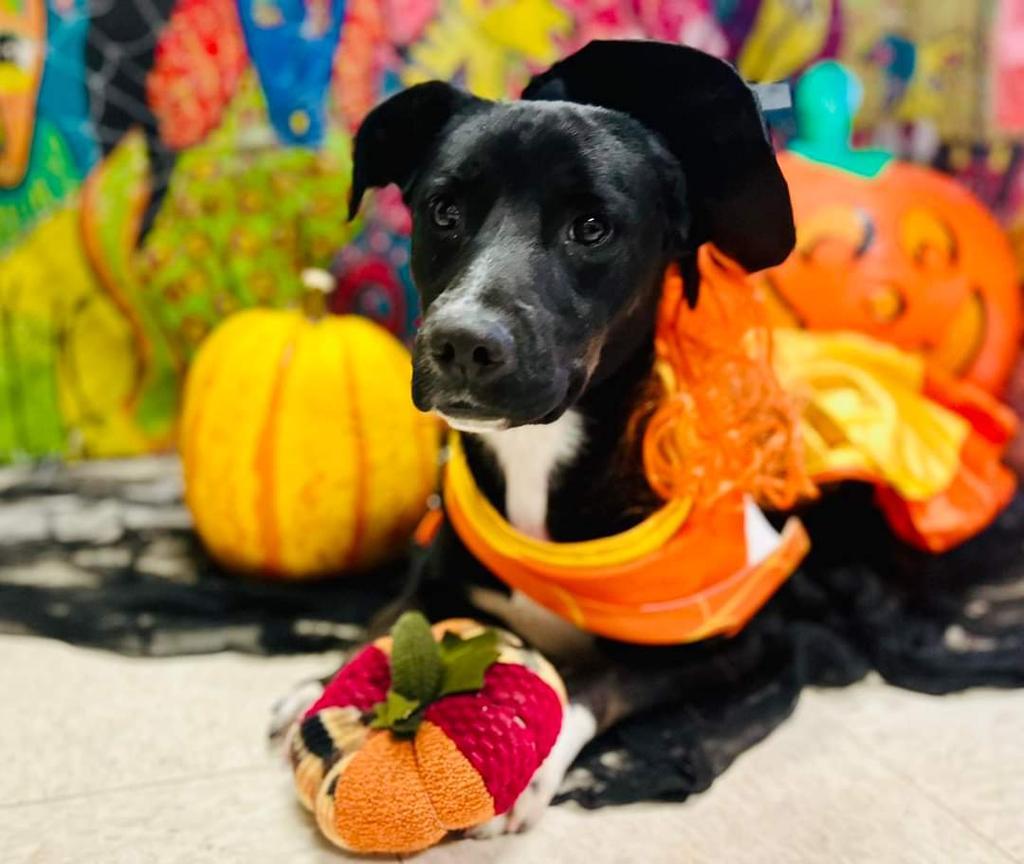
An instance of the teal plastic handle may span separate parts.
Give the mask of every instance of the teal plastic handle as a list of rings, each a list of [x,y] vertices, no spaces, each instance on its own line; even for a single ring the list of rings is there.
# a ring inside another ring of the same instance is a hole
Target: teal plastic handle
[[[854,119],[863,99],[863,88],[856,76],[846,67],[832,59],[815,64],[805,72],[796,85],[794,99],[797,135],[789,144],[789,149],[809,159],[866,177],[876,177],[892,159],[892,154],[886,150],[853,148],[851,144]]]

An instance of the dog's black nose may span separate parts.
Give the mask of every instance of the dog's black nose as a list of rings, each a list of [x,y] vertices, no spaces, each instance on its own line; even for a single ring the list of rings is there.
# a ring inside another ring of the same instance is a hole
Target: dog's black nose
[[[428,338],[428,349],[439,371],[447,378],[463,383],[481,382],[509,370],[514,362],[513,339],[508,329],[498,322],[453,322],[431,328]]]

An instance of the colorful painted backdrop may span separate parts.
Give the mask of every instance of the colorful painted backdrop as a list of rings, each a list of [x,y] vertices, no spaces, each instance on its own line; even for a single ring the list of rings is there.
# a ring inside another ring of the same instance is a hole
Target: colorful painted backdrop
[[[791,77],[819,57],[840,57],[861,75],[867,95],[859,120],[861,136],[958,174],[992,206],[1011,229],[1024,237],[1024,0],[392,0],[0,0],[0,460],[24,456],[124,454],[170,446],[182,377],[197,344],[218,319],[241,306],[294,302],[303,267],[330,267],[338,277],[335,307],[369,314],[407,337],[417,316],[408,277],[407,217],[395,195],[380,195],[363,222],[345,222],[351,132],[372,104],[401,86],[436,77],[451,79],[486,97],[514,96],[532,71],[596,37],[648,37],[685,42],[733,60],[752,81]]]

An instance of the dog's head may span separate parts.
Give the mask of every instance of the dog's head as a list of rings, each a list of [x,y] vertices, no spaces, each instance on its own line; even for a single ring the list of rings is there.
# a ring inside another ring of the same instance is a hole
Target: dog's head
[[[728,64],[692,49],[652,42],[595,42],[532,81],[520,102],[486,102],[438,81],[422,84],[395,95],[368,115],[356,137],[351,209],[354,214],[367,188],[398,183],[413,216],[412,273],[422,298],[423,322],[415,344],[413,395],[419,409],[439,412],[458,428],[475,430],[554,421],[579,398],[590,382],[609,373],[651,337],[663,273],[674,260],[684,266],[691,302],[696,302],[695,250],[707,240],[751,271],[781,262],[793,246],[794,232],[787,189],[774,158],[754,95]]]

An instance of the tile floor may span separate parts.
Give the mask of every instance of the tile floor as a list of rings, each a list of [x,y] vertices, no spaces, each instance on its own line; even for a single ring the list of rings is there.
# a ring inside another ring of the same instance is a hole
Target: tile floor
[[[347,860],[318,839],[314,826],[293,799],[284,765],[263,746],[268,704],[296,680],[330,669],[330,657],[260,658],[225,655],[164,660],[133,660],[30,638],[0,637],[0,864],[164,864],[270,864],[304,864]],[[440,847],[416,858],[417,864],[601,864],[710,862],[728,864],[820,864],[911,862],[1024,862],[1024,694],[983,691],[939,699],[915,695],[869,682],[847,690],[806,693],[794,717],[764,743],[745,755],[708,793],[682,805],[644,805],[586,813],[567,807],[554,808],[532,834],[483,842],[465,841]]]

